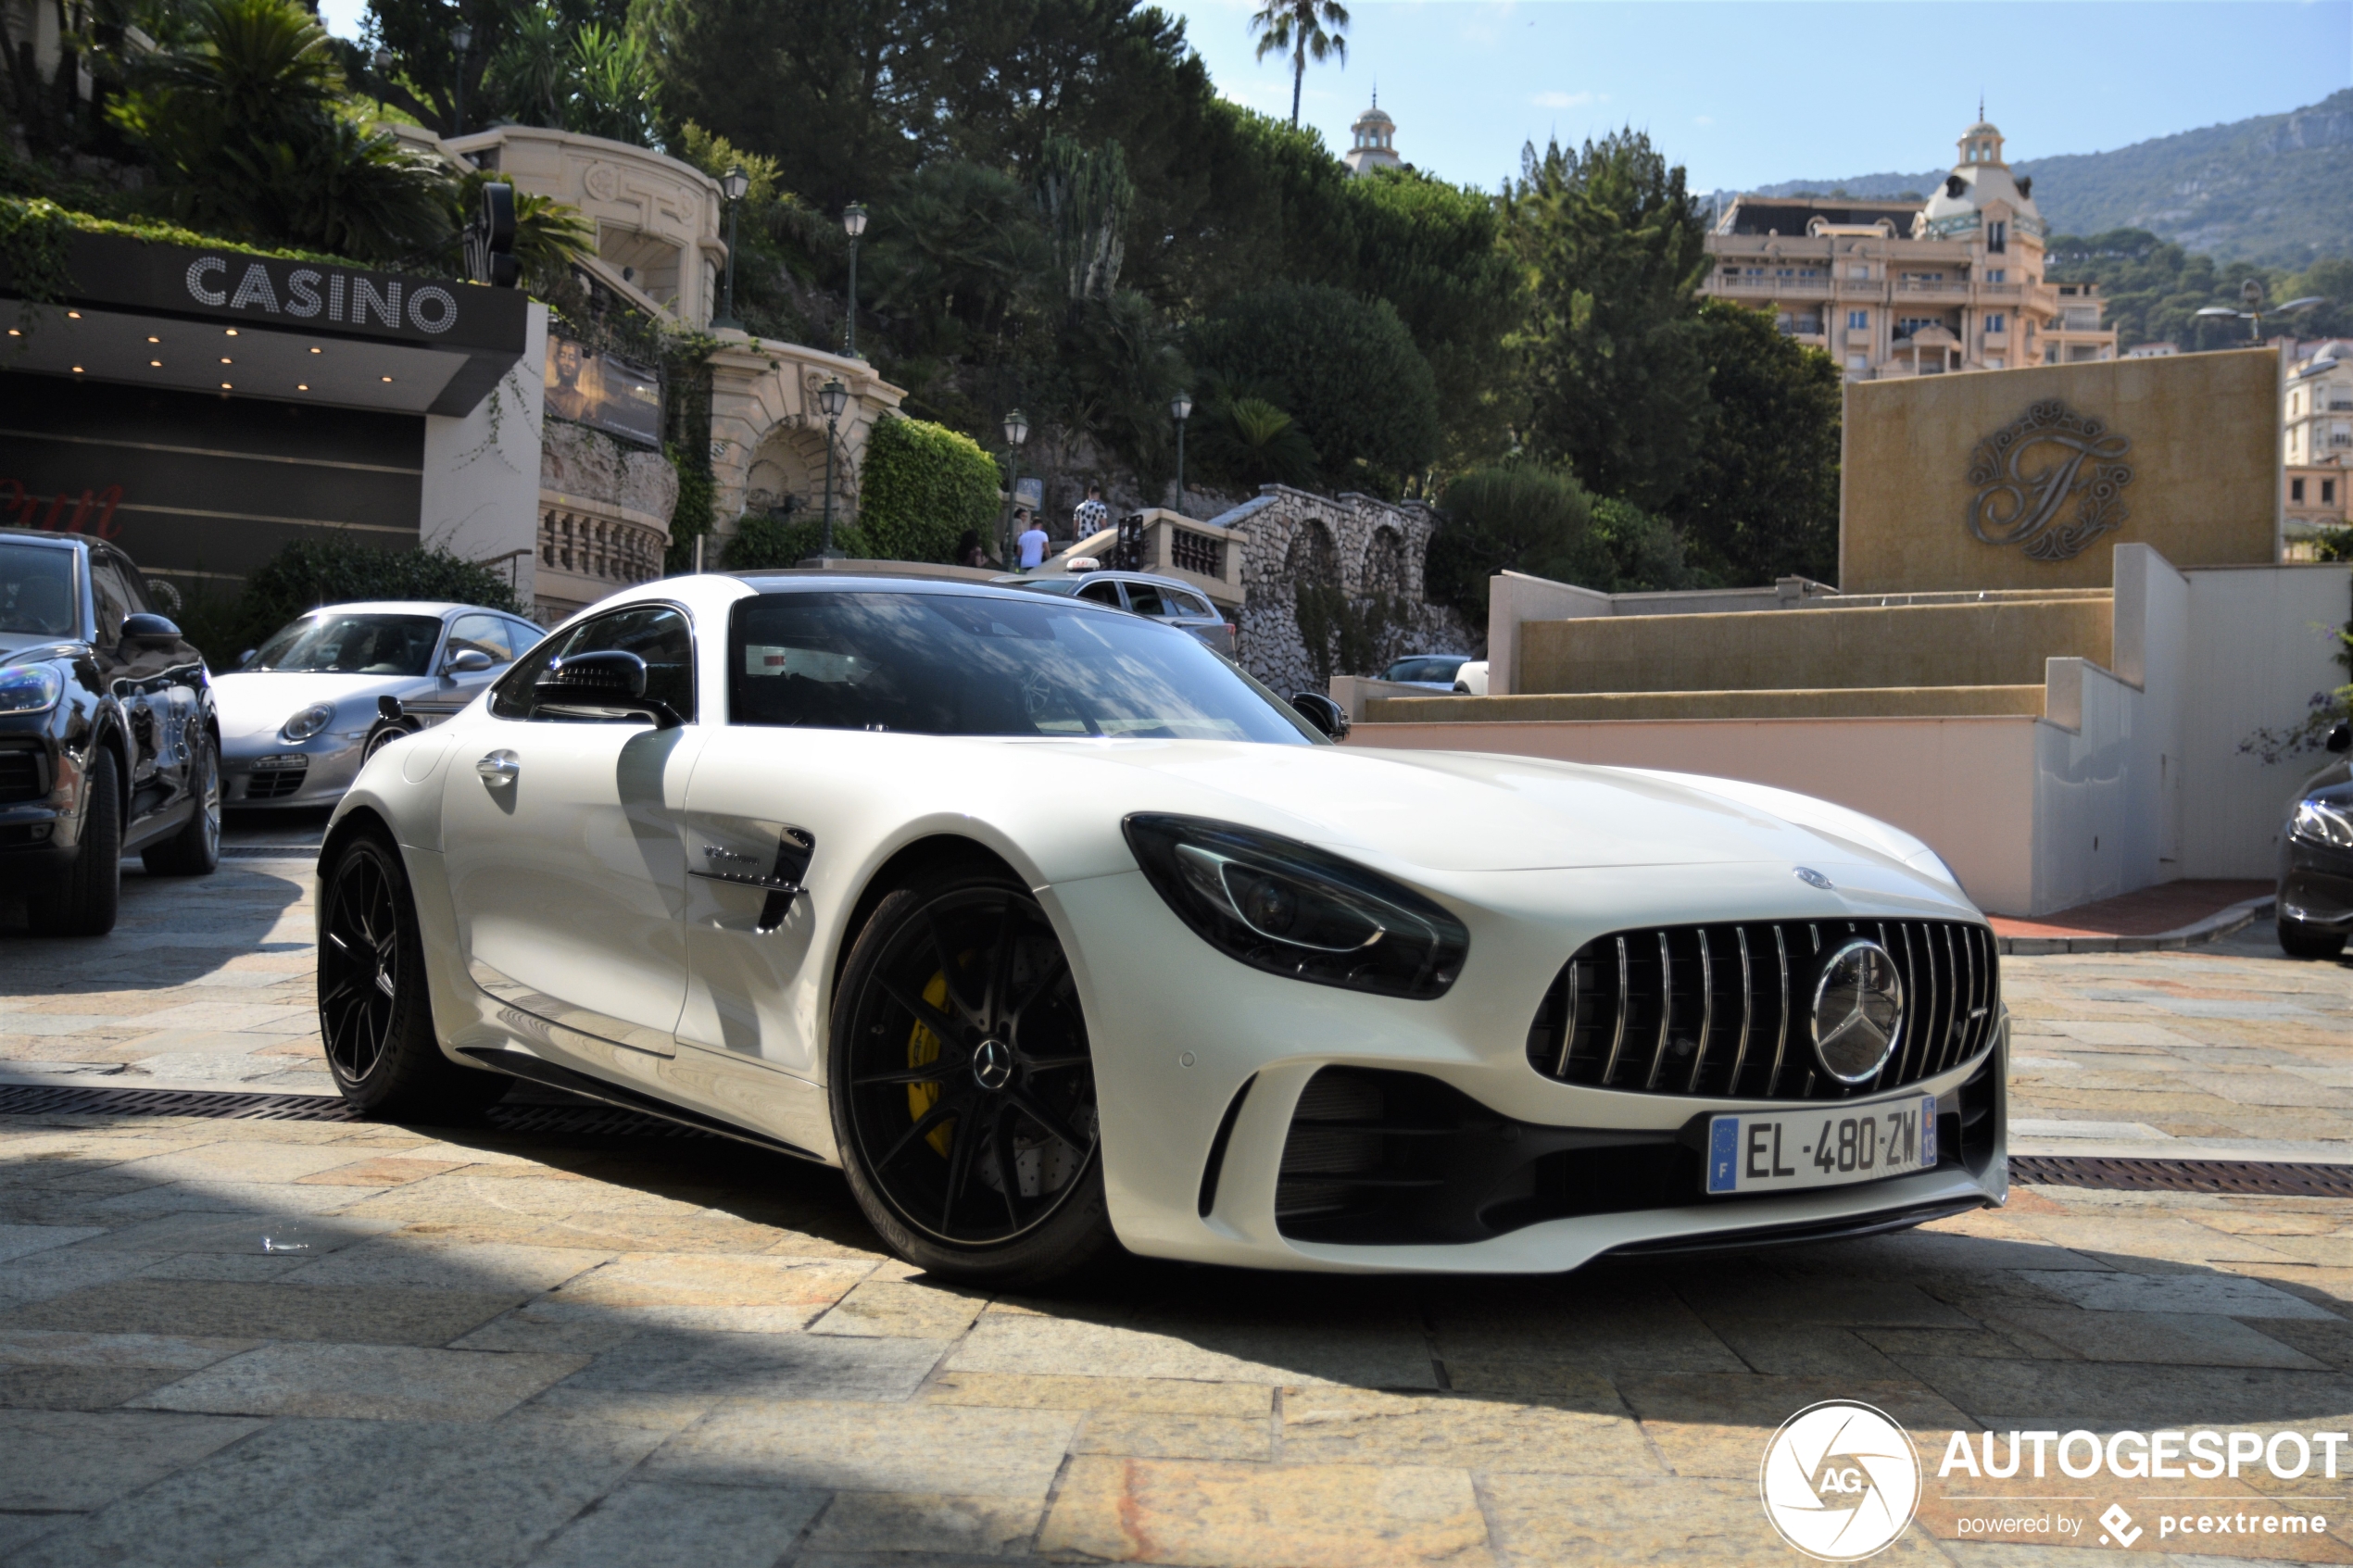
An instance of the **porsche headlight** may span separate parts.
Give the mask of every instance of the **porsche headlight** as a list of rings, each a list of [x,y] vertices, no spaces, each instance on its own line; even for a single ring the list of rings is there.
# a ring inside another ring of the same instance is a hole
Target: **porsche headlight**
[[[1436,903],[1387,877],[1324,850],[1275,835],[1208,819],[1139,813],[1125,819],[1126,836],[1150,883],[1185,923],[1219,951],[1260,970],[1309,982],[1390,996],[1428,1000],[1445,993],[1459,972],[1468,948],[1468,933],[1459,921]]]
[[[331,704],[321,702],[311,705],[294,715],[283,725],[280,734],[281,739],[289,743],[296,743],[309,739],[323,731],[333,721],[335,711]]]
[[[2353,817],[2338,803],[2311,798],[2299,801],[2291,824],[2291,836],[2307,843],[2338,848],[2353,849]]]
[[[0,669],[0,713],[13,714],[44,712],[56,705],[62,696],[63,680],[54,668],[44,663]]]

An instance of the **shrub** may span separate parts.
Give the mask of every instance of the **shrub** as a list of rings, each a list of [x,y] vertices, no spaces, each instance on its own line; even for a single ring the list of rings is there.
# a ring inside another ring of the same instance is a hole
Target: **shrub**
[[[728,571],[789,569],[815,555],[823,546],[824,528],[822,516],[797,514],[789,518],[768,515],[749,515],[740,520],[736,536],[725,546],[724,565]],[[837,515],[834,546],[845,555],[863,558],[876,558],[862,528]]]
[[[242,591],[233,597],[204,592],[191,594],[181,615],[183,630],[215,670],[234,670],[243,653],[288,622],[318,606],[365,600],[433,600],[478,604],[528,616],[531,610],[519,603],[506,578],[495,570],[456,557],[442,547],[391,552],[339,542],[291,544],[247,578]]]
[[[1392,307],[1327,285],[1279,283],[1237,297],[1214,319],[1195,328],[1190,347],[1196,366],[1227,383],[1263,388],[1268,399],[1296,420],[1301,433],[1319,456],[1322,476],[1328,484],[1394,494],[1403,479],[1424,470],[1438,452],[1439,426],[1435,384],[1430,369]]]
[[[950,563],[961,535],[975,530],[984,540],[995,537],[1000,506],[998,464],[974,440],[944,426],[894,415],[878,421],[869,433],[862,475],[858,522],[873,558]]]
[[[1439,502],[1444,523],[1431,537],[1426,574],[1428,596],[1453,606],[1478,621],[1486,616],[1489,578],[1500,571],[1514,571],[1608,591],[1616,579],[1613,561],[1593,531],[1594,504],[1572,475],[1530,464],[1476,469],[1449,482]]]

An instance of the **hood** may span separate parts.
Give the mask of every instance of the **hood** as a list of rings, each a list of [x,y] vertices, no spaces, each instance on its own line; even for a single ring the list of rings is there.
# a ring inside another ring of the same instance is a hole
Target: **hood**
[[[333,702],[338,710],[330,729],[353,729],[375,720],[375,698],[386,694],[404,698],[434,686],[431,677],[343,674],[334,672],[264,671],[216,674],[211,681],[223,739],[274,734],[291,717],[315,702]]]
[[[28,659],[40,659],[82,652],[85,646],[74,638],[38,633],[0,632],[0,664],[15,663]]]
[[[1897,830],[1827,802],[1735,783],[1489,754],[1182,743],[1152,747],[1111,746],[1098,755],[1190,785],[1199,815],[1221,815],[1218,797],[1252,803],[1251,822],[1337,850],[1364,850],[1437,872],[1480,872],[1769,861],[1794,866],[1869,865],[1950,885],[1924,845]]]

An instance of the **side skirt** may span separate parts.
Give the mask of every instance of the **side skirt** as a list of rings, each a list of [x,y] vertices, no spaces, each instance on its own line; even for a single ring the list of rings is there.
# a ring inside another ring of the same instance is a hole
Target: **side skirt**
[[[792,1144],[548,1061],[525,1052],[487,1047],[459,1047],[458,1054],[473,1063],[511,1076],[561,1089],[610,1105],[642,1112],[822,1166],[828,1163],[818,1154]]]

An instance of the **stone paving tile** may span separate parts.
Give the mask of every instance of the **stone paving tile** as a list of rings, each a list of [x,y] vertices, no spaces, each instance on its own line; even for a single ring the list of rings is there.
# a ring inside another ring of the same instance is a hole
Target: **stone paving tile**
[[[86,1227],[46,1225],[0,1225],[0,1263],[107,1234],[102,1227]]]
[[[1273,1461],[1277,1456],[1277,1433],[1267,1417],[1180,1416],[1163,1412],[1090,1411],[1070,1448],[1072,1452],[1170,1459]]]
[[[880,1335],[951,1339],[967,1331],[987,1304],[988,1298],[935,1286],[872,1278],[857,1286],[811,1325],[812,1333],[865,1336]]]
[[[604,1353],[573,1380],[572,1386],[632,1391],[684,1392],[708,1390],[793,1401],[843,1399],[903,1400],[909,1398],[949,1347],[942,1341],[749,1333],[672,1333],[642,1332]]]
[[[60,1511],[94,1509],[191,1465],[264,1426],[259,1421],[159,1412],[94,1413],[0,1410],[0,1509]]]
[[[380,1236],[317,1259],[285,1276],[288,1284],[308,1286],[396,1286],[413,1289],[531,1293],[553,1289],[607,1261],[609,1253],[559,1247],[450,1244],[396,1235]]]
[[[375,1287],[293,1286],[269,1284],[133,1279],[76,1290],[0,1315],[0,1328],[71,1329],[90,1332],[266,1337],[373,1344],[440,1345],[473,1329],[518,1302],[519,1295]],[[137,1260],[141,1254],[111,1254],[108,1259]]]
[[[1770,1528],[1756,1499],[1755,1474],[1738,1480],[1654,1477],[1587,1481],[1551,1474],[1487,1475],[1479,1485],[1493,1525],[1498,1559],[1519,1568],[1553,1568],[1558,1564],[1767,1565],[1780,1568],[1799,1560]],[[1876,1563],[1944,1563],[1939,1549],[1914,1531],[1871,1561]]]
[[[2327,1319],[2334,1315],[2259,1281],[2215,1274],[2088,1274],[2073,1273],[2023,1275],[2036,1286],[2092,1311],[2205,1313],[2250,1318]]]
[[[1039,1534],[1038,1549],[1112,1561],[1197,1565],[1261,1562],[1298,1568],[1369,1568],[1441,1563],[1465,1568],[1493,1562],[1487,1525],[1469,1475],[1459,1468],[1336,1465],[1279,1465],[1083,1456],[1073,1460]]]
[[[1049,1317],[985,1314],[950,1361],[950,1370],[958,1372],[1048,1373],[1273,1383],[1333,1382],[1377,1387],[1436,1387],[1435,1371],[1421,1334],[1404,1329],[1348,1332],[1273,1326],[1258,1331],[1224,1325],[1176,1334]]]
[[[1617,1475],[1658,1474],[1662,1468],[1642,1430],[1604,1381],[1594,1379],[1587,1410],[1515,1404],[1508,1400],[1454,1397],[1407,1397],[1351,1388],[1289,1387],[1283,1391],[1279,1436],[1285,1463],[1361,1463],[1462,1466],[1468,1469]]]
[[[321,1255],[351,1246],[393,1228],[395,1223],[308,1216],[293,1219],[273,1215],[258,1218],[249,1215],[227,1216],[217,1210],[203,1210],[170,1213],[125,1225],[79,1244],[77,1252],[220,1253],[276,1255],[298,1245],[300,1254]]]
[[[696,1568],[769,1568],[794,1545],[829,1499],[824,1492],[637,1482],[628,1482],[597,1502],[529,1559],[535,1568],[641,1568],[656,1562],[691,1563]]]
[[[1017,1549],[1035,1535],[1044,1510],[1041,1499],[924,1493],[852,1492],[837,1494],[795,1562],[803,1566],[822,1562],[833,1553],[889,1554],[886,1559],[863,1557],[863,1562],[878,1568],[919,1568],[957,1552],[985,1559]]]
[[[468,1352],[400,1346],[283,1343],[261,1346],[194,1373],[133,1401],[135,1407],[222,1414],[284,1415],[396,1421],[485,1421],[497,1417],[587,1364],[589,1357]]]
[[[791,1257],[636,1253],[617,1258],[563,1286],[550,1300],[563,1304],[610,1307],[733,1307],[809,1304],[830,1306],[839,1301],[873,1267],[857,1260],[812,1260]]]
[[[2326,1364],[2236,1319],[2208,1312],[2028,1310],[1998,1313],[1988,1321],[1996,1329],[2057,1346],[2082,1360],[2099,1361],[2327,1370]]]
[[[843,1490],[1005,1497],[1043,1500],[1080,1422],[1074,1411],[915,1404],[882,1405],[816,1399],[789,1404],[754,1397],[724,1399],[701,1423],[665,1442],[646,1465],[648,1476],[711,1483],[826,1487]]]
[[[1274,1388],[1268,1385],[1134,1377],[994,1374],[949,1371],[926,1385],[922,1397],[931,1403],[1115,1412],[1124,1414],[1263,1420],[1272,1414]]]
[[[1847,1378],[1780,1377],[1724,1374],[1659,1374],[1618,1379],[1618,1389],[1668,1468],[1677,1475],[1745,1478],[1753,1487],[1766,1440],[1791,1415],[1819,1399],[1843,1399],[1869,1402],[1911,1431],[1947,1430],[1969,1425],[1967,1416],[1915,1368],[1907,1380],[1872,1383]],[[2044,1376],[2040,1363],[1969,1361],[1964,1364],[2028,1368]]]

